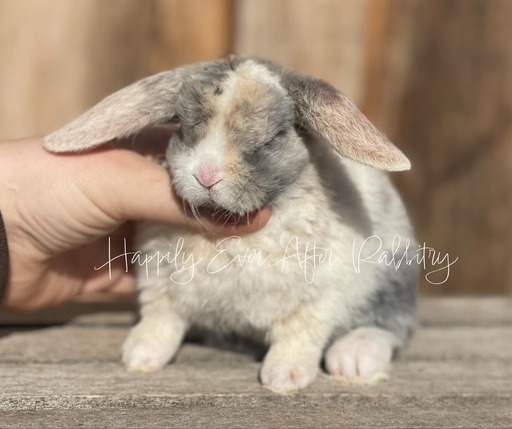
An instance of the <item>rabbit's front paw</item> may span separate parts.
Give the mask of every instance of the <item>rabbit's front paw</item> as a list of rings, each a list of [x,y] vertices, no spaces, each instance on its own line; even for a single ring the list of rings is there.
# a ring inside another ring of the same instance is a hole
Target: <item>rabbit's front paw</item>
[[[372,384],[388,378],[388,373],[393,350],[393,346],[397,343],[396,337],[391,333],[378,328],[367,327],[369,328],[359,328],[334,342],[328,350],[325,357],[326,368],[328,372],[334,376],[338,377],[343,381],[356,384]]]
[[[300,360],[296,358],[292,359],[283,357],[281,360],[278,356],[272,355],[270,351],[265,359],[262,367],[260,371],[260,378],[261,382],[264,386],[277,393],[286,393],[298,390],[307,386],[315,380],[319,369],[319,363],[317,359],[306,359]]]
[[[164,367],[171,359],[174,355],[177,348],[176,342],[166,337],[158,336],[150,332],[146,332],[139,326],[132,330],[122,346],[122,358],[123,362],[129,371],[136,372],[150,372],[158,370]]]

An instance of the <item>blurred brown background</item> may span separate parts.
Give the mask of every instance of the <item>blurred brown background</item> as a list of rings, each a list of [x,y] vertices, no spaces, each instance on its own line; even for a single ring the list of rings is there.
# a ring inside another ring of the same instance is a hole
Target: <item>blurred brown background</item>
[[[234,52],[243,55],[264,57],[327,80],[347,94],[412,160],[413,171],[393,175],[409,208],[420,240],[460,261],[453,266],[448,282],[435,286],[422,281],[423,294],[512,294],[512,160],[512,1],[506,0],[82,0],[0,0],[0,48],[2,63],[0,70],[0,139],[42,135],[66,123],[110,93],[139,78],[186,63],[212,59]]]

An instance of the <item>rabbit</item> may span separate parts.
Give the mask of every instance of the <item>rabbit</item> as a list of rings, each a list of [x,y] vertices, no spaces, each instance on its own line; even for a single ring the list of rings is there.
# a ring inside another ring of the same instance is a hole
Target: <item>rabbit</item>
[[[415,246],[412,228],[402,201],[384,171],[409,170],[411,162],[340,92],[322,80],[292,71],[267,60],[231,56],[223,59],[189,65],[148,77],[109,96],[73,122],[44,138],[45,149],[55,152],[83,151],[113,139],[135,134],[144,127],[178,120],[181,129],[171,137],[165,157],[174,189],[192,211],[203,209],[222,213],[235,222],[271,205],[273,215],[261,230],[243,237],[219,237],[155,223],[143,222],[138,226],[137,250],[149,255],[164,255],[179,244],[182,260],[138,270],[140,320],[129,334],[122,348],[122,359],[129,371],[154,371],[162,368],[173,359],[187,331],[196,327],[220,333],[235,334],[265,344],[268,348],[258,375],[262,385],[280,393],[303,389],[315,380],[323,364],[327,373],[351,383],[372,383],[387,378],[392,358],[407,342],[414,328],[418,266],[410,263],[391,264],[376,255],[403,255]]]

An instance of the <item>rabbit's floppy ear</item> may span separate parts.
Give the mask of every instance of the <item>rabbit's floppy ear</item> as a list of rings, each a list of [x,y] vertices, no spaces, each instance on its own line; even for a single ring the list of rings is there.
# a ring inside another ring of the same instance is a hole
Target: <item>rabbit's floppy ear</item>
[[[202,65],[196,64],[157,74],[138,81],[116,92],[104,99],[85,113],[62,128],[44,137],[44,147],[48,150],[54,152],[72,152],[84,150],[98,146],[110,140],[130,135],[149,125],[163,123],[171,119],[175,115],[174,108],[175,100],[184,78],[190,76]]]
[[[283,71],[282,78],[282,83],[295,103],[299,124],[314,136],[318,137],[329,143],[332,148],[342,156],[370,166],[389,171],[397,171],[410,169],[410,163],[406,156],[385,137],[346,97],[329,84],[324,81],[289,71]]]

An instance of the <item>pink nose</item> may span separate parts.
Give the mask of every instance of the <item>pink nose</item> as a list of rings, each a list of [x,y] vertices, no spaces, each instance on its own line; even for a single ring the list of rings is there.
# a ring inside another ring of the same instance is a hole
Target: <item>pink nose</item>
[[[200,164],[194,176],[196,179],[204,188],[209,189],[222,180],[220,168],[213,162],[208,161]]]

